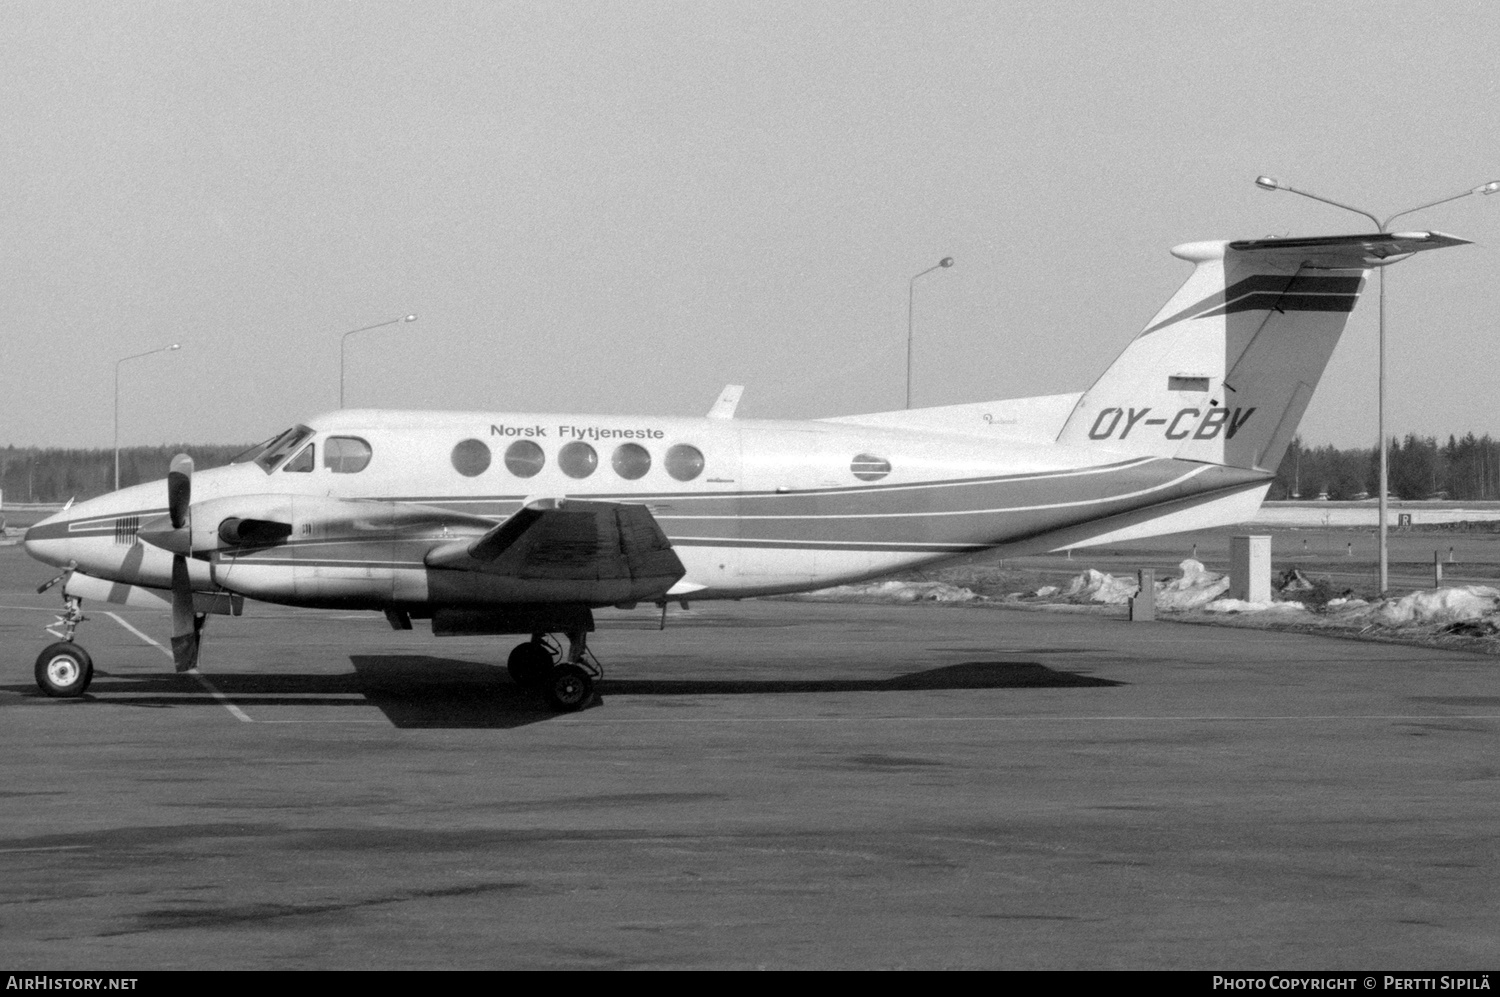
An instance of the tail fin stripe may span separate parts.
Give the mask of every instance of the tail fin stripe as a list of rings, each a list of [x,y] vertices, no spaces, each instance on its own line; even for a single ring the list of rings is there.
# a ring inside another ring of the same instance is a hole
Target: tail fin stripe
[[[1245,296],[1217,308],[1201,313],[1198,317],[1208,317],[1239,312],[1275,309],[1282,312],[1293,311],[1352,312],[1358,299],[1358,295],[1283,295],[1266,292],[1261,292]]]
[[[1257,307],[1270,308],[1269,304],[1261,303],[1264,295],[1295,295],[1298,301],[1309,295],[1357,296],[1363,284],[1363,276],[1312,276],[1272,274],[1253,274],[1209,296],[1144,330],[1141,335],[1147,335],[1187,318],[1225,314],[1225,305],[1248,299],[1255,302],[1228,311],[1238,311]],[[1346,308],[1328,308],[1290,306],[1295,310],[1352,311],[1355,298],[1349,298]]]

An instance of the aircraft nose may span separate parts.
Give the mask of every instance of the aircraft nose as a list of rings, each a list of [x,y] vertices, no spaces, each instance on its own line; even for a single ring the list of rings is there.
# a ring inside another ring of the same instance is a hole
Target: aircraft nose
[[[69,516],[64,513],[57,513],[35,524],[26,531],[22,543],[28,555],[44,563],[61,567],[66,565],[70,559]]]

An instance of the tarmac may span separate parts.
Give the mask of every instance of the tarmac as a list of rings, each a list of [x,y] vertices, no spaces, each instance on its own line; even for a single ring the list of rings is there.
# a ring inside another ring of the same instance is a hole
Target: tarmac
[[[200,674],[174,675],[166,652],[167,616],[91,605],[77,640],[93,654],[97,674],[86,698],[64,702],[39,695],[31,671],[58,595],[33,593],[48,571],[13,547],[0,549],[0,965],[13,970],[223,968],[1046,968],[1472,970],[1500,966],[1499,662],[1479,654],[1276,632],[985,607],[834,605],[771,601],[673,606],[663,632],[653,609],[603,612],[591,645],[607,667],[596,707],[560,716],[511,683],[502,665],[513,638],[434,638],[424,630],[395,633],[377,613],[322,613],[254,605],[243,618],[210,620]]]

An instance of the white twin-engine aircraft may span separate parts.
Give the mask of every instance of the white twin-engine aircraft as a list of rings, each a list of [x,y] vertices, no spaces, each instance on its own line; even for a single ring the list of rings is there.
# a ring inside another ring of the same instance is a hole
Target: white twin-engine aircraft
[[[815,589],[981,552],[1038,553],[1243,522],[1257,511],[1371,268],[1464,240],[1433,232],[1188,243],[1171,251],[1195,266],[1185,285],[1086,392],[808,421],[735,420],[739,389],[731,386],[705,419],[476,412],[338,411],[295,426],[222,467],[194,473],[190,457],[177,456],[167,478],[78,503],[29,529],[24,543],[29,554],[60,569],[65,608],[36,664],[35,677],[48,696],[81,696],[93,676],[89,655],[72,641],[84,599],[172,608],[176,668],[194,669],[205,616],[240,613],[245,597],[290,606],[381,611],[398,631],[426,618],[435,635],[524,634],[507,663],[517,683],[539,686],[559,711],[584,707],[601,672],[584,645],[597,607],[736,598]]]

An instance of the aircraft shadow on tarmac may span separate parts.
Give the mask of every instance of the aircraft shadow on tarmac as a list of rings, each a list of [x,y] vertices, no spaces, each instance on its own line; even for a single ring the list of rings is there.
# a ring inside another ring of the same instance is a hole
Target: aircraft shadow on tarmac
[[[514,728],[559,717],[536,692],[516,686],[501,666],[425,655],[351,655],[354,672],[330,675],[207,672],[205,676],[225,699],[253,715],[257,707],[376,706],[397,728]],[[1042,688],[1111,687],[1124,683],[1054,669],[1029,661],[972,661],[876,679],[845,678],[753,679],[604,679],[595,686],[601,698],[616,695],[738,695]],[[166,672],[120,675],[99,671],[83,701],[116,699],[113,703],[147,708],[179,707],[201,699],[206,705],[216,702],[193,676]],[[9,691],[36,694],[35,687],[16,687]]]

